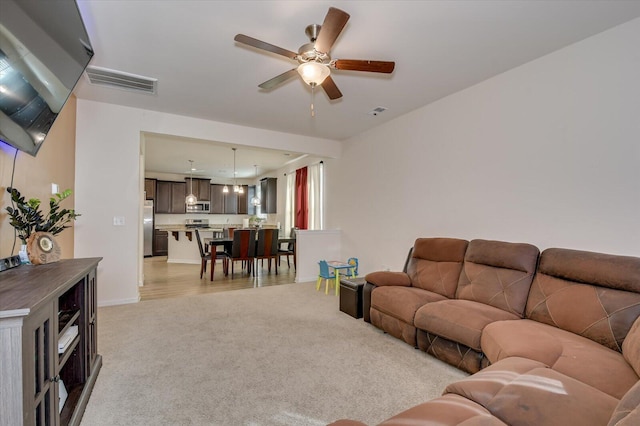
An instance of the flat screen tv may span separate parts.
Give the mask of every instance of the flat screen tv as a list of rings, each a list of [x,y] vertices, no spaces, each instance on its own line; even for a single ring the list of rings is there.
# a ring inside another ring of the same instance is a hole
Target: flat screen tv
[[[33,156],[37,154],[54,122],[93,55],[93,50],[75,0],[0,0],[0,140]]]

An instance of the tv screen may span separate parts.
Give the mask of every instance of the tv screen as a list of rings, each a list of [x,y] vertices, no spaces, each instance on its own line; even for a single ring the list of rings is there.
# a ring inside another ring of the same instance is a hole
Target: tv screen
[[[75,0],[0,0],[0,140],[20,150],[35,156],[85,68],[93,55],[93,50]]]

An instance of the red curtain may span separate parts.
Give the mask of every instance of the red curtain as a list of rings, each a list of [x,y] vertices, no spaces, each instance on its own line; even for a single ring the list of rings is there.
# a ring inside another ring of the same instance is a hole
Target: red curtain
[[[296,188],[295,201],[295,226],[300,229],[308,229],[308,200],[307,177],[307,167],[296,170],[296,180],[295,184]]]

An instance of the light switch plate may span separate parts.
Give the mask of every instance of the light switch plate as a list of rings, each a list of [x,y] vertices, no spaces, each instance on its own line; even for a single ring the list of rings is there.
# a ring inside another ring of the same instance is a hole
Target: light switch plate
[[[113,225],[116,226],[124,226],[125,224],[125,217],[123,216],[114,216],[113,219]]]

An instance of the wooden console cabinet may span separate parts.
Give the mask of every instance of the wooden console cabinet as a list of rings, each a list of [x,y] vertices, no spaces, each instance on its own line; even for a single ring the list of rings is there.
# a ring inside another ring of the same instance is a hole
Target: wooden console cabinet
[[[97,315],[96,278],[97,266],[101,258],[62,260],[54,263],[42,265],[23,265],[0,273],[0,426],[31,425],[79,425],[102,363],[102,358],[97,352]],[[76,327],[79,333],[59,352],[59,342],[66,331]],[[68,395],[63,407],[59,410],[61,381]]]

